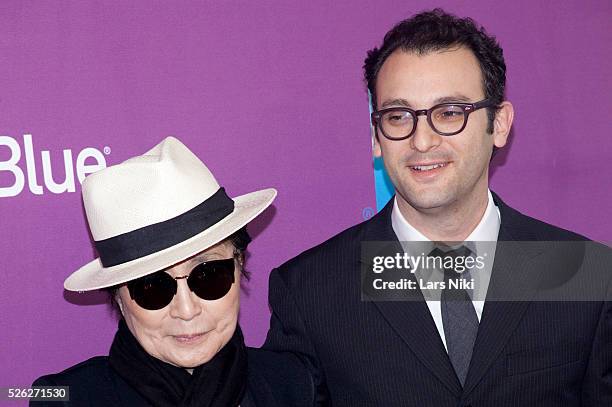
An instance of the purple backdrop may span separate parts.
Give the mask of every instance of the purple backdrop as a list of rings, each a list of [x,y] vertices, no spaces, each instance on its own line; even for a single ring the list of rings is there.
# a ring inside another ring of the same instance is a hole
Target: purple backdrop
[[[612,57],[610,53],[612,5],[609,1],[536,2],[528,0],[492,3],[488,1],[422,1],[334,2],[315,0],[308,2],[265,1],[251,2],[52,2],[4,0],[0,5],[0,110],[0,187],[6,196],[0,198],[0,332],[2,337],[0,387],[26,385],[41,374],[57,371],[91,356],[107,353],[116,325],[99,295],[81,295],[63,292],[61,283],[72,271],[93,258],[80,198],[78,176],[103,160],[110,165],[150,148],[168,134],[176,135],[204,160],[232,196],[272,185],[280,191],[274,207],[250,228],[255,236],[248,265],[254,276],[243,296],[241,322],[249,345],[261,345],[268,327],[267,280],[271,268],[350,225],[359,222],[375,203],[367,98],[362,82],[361,68],[366,51],[381,42],[383,35],[395,22],[422,9],[438,5],[458,14],[472,16],[497,36],[504,48],[508,66],[508,97],[515,104],[516,116],[511,145],[495,159],[492,187],[510,204],[532,215],[600,240],[611,240],[611,138],[609,133]],[[71,155],[67,161],[77,192],[52,193],[49,189],[68,190],[44,180],[43,159],[57,185],[65,180],[64,155]]]

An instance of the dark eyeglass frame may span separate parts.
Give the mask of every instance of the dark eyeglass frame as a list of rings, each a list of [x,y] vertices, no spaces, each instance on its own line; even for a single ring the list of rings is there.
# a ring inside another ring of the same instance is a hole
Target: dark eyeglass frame
[[[202,299],[209,301],[220,299],[227,295],[235,281],[235,264],[237,253],[233,257],[226,259],[213,260],[201,262],[193,267],[189,274],[175,277],[162,270],[126,283],[130,296],[142,309],[155,310],[163,309],[171,303],[177,292],[178,286],[177,280],[186,279],[189,289]],[[147,284],[153,284],[153,291],[146,294],[143,287]],[[209,285],[204,284],[206,276],[210,277]],[[214,282],[218,286],[213,286]]]
[[[452,136],[458,134],[464,130],[467,125],[470,113],[483,108],[495,106],[490,99],[484,99],[475,103],[455,102],[447,102],[438,104],[428,109],[424,109],[416,110],[405,107],[392,107],[383,109],[376,111],[371,114],[371,121],[375,129],[377,136],[379,129],[385,138],[396,141],[404,140],[412,136],[416,130],[418,122],[418,116],[426,116],[429,126],[438,134],[444,136]],[[444,106],[456,106],[461,108],[465,115],[464,121],[462,126],[459,130],[449,133],[438,131],[432,122],[431,115],[433,111]],[[391,111],[401,111],[410,113],[414,118],[412,130],[407,135],[400,137],[391,137],[385,133],[382,127],[382,116],[386,113]]]

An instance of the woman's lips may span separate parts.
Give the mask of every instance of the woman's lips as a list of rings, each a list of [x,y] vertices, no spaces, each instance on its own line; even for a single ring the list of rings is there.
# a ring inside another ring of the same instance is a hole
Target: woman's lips
[[[189,334],[173,335],[173,337],[177,342],[185,344],[189,344],[192,343],[197,342],[201,339],[207,334],[204,333],[201,333],[197,334]]]

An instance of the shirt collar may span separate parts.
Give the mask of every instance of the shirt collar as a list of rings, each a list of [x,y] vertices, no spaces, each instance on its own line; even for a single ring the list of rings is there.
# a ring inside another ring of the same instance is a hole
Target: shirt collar
[[[488,201],[486,209],[480,221],[474,230],[469,235],[465,241],[470,241],[477,242],[481,241],[486,242],[496,242],[498,237],[499,230],[501,222],[501,216],[498,207],[494,204],[491,192],[488,189]],[[394,204],[391,216],[392,224],[393,229],[400,242],[405,241],[431,241],[408,222],[401,213],[397,201],[397,197],[394,197]]]

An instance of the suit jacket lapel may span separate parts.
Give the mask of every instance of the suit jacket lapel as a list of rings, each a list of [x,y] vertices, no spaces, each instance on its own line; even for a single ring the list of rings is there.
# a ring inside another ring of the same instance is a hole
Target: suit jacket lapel
[[[501,213],[501,224],[495,256],[491,279],[468,374],[464,388],[464,395],[469,394],[481,380],[490,366],[498,357],[523,316],[536,290],[542,267],[538,264],[542,258],[538,259],[543,251],[542,246],[534,242],[527,244],[523,243],[534,239],[528,235],[529,231],[521,232],[520,221],[515,211],[505,205],[498,197],[494,195],[495,202]],[[508,301],[509,297],[515,301]]]
[[[453,394],[460,395],[461,387],[427,306],[421,295],[421,301],[373,301],[373,303],[392,327],[426,368],[430,370]],[[370,221],[364,235],[364,241],[379,241],[394,242],[394,247],[401,252],[401,247],[391,225],[391,214],[393,206],[393,198],[378,215]]]

